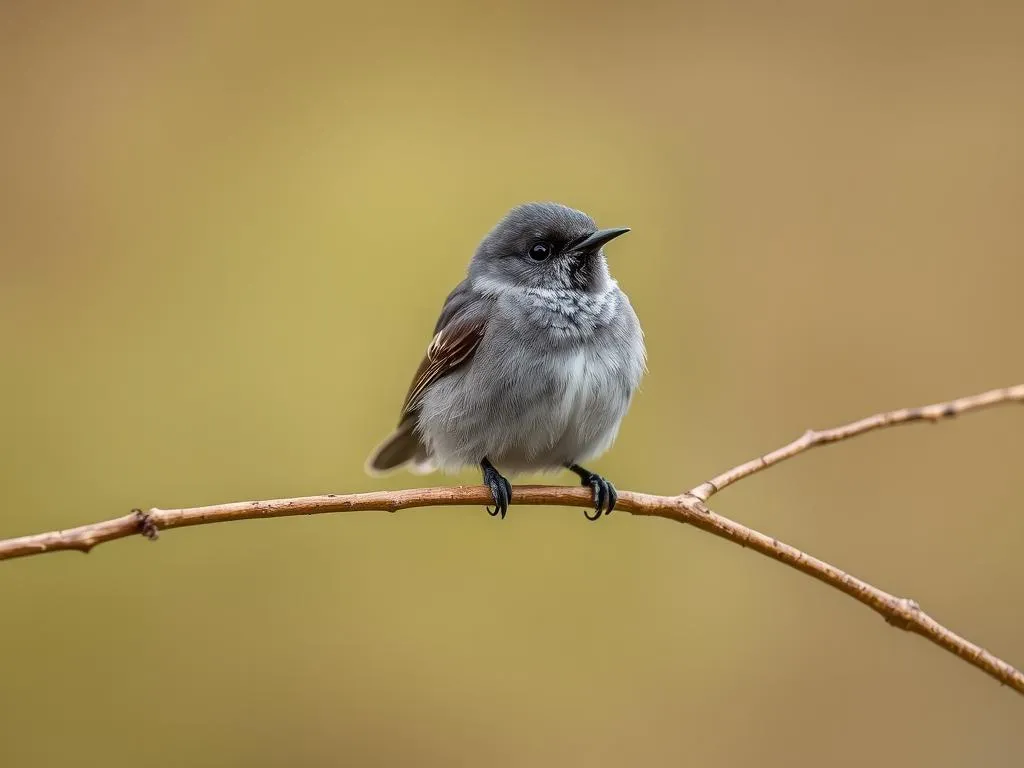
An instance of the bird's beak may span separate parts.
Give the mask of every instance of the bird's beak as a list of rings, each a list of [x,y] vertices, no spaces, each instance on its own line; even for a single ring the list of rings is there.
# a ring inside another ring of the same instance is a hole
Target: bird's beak
[[[630,228],[610,228],[596,231],[592,233],[573,245],[572,251],[592,252],[596,251],[610,241],[630,231]]]

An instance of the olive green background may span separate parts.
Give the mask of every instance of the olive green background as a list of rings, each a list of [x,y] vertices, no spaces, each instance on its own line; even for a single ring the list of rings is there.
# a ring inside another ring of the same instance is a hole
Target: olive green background
[[[510,206],[529,199],[557,199],[633,232],[608,248],[613,270],[646,327],[651,368],[612,452],[594,464],[623,488],[673,494],[813,428],[1024,380],[1024,5],[1009,2],[417,4],[4,2],[0,23],[0,409],[0,536],[22,535],[124,514],[131,506],[173,506],[418,485],[408,474],[375,481],[362,473],[364,457],[390,428],[446,291],[460,279],[476,242]],[[0,564],[0,761],[5,766],[662,766],[1020,766],[1024,758],[1024,701],[982,674],[825,586],[765,558],[679,524],[620,515],[589,525],[579,510],[513,507],[504,523],[475,508],[342,515],[238,523],[167,532],[154,544],[138,539]],[[1024,409],[1013,407],[869,436],[803,456],[717,496],[714,508],[919,603],[935,617],[1018,665],[1024,664]],[[427,482],[478,482],[474,473]]]

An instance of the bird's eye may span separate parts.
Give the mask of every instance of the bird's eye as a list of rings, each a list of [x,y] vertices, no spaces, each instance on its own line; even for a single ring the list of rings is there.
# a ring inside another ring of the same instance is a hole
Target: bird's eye
[[[533,260],[538,262],[546,260],[551,252],[551,246],[545,242],[538,242],[531,246],[528,252],[529,257]]]

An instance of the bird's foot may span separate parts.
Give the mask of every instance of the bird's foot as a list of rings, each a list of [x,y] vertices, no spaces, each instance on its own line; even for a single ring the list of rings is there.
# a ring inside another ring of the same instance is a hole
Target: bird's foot
[[[586,518],[591,521],[596,521],[602,514],[608,515],[614,510],[617,500],[617,492],[613,484],[601,476],[575,464],[571,464],[566,467],[581,478],[581,485],[592,489],[595,508],[593,516],[588,512],[584,512]]]
[[[491,517],[499,515],[504,520],[512,497],[512,490],[510,482],[496,470],[494,466],[486,458],[480,463],[483,471],[483,482],[490,489],[495,506],[493,510],[486,508]]]

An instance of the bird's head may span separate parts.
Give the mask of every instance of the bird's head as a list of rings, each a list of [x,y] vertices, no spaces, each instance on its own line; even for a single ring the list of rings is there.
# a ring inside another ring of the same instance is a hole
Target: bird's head
[[[611,240],[627,232],[628,228],[599,229],[591,218],[583,212],[555,203],[525,203],[510,211],[479,244],[470,267],[470,276],[476,282],[493,290],[521,287],[576,290],[591,293],[601,293],[607,289],[610,279],[602,247]]]

